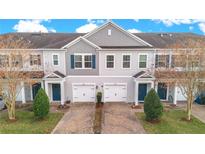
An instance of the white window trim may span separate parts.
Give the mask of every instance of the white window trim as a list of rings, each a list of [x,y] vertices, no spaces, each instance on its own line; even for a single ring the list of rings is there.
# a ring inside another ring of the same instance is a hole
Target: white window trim
[[[57,53],[53,53],[52,56],[52,66],[59,66],[60,65],[59,54]],[[53,56],[56,55],[58,56],[58,65],[56,65],[54,64],[54,60]]]
[[[169,60],[170,60],[170,56],[171,56],[171,61],[172,59],[172,55],[170,53],[166,53],[158,52],[160,53],[155,53],[154,58],[154,67],[156,67],[156,55],[161,56],[162,55],[166,56],[169,55]],[[163,69],[167,67],[159,67],[159,66],[156,68]],[[169,62],[169,67],[170,69],[171,65],[170,61]]]
[[[123,53],[122,56],[121,68],[124,69],[131,69],[131,60],[132,54],[130,53]],[[130,57],[130,67],[128,68],[124,68],[123,65],[123,56],[125,55],[129,55]]]
[[[138,54],[138,69],[147,69],[148,67],[148,53],[142,53]],[[140,56],[142,55],[146,55],[147,56],[146,61],[146,67],[144,68],[140,68]]]
[[[74,69],[93,69],[92,66],[92,55],[94,54],[90,53],[74,53]],[[76,68],[75,65],[75,56],[77,56],[78,55],[82,56],[82,67],[80,68]],[[85,56],[91,56],[91,67],[89,68],[85,68]]]
[[[40,58],[40,62],[41,64],[40,65],[36,64],[31,65],[29,64],[31,66],[41,66],[42,64],[42,55],[39,53],[31,53],[30,56],[38,56],[39,54]],[[31,59],[30,60],[31,62]],[[56,66],[56,65],[55,64],[55,66]]]
[[[105,68],[108,69],[115,69],[115,54],[113,53],[108,53],[110,54],[105,54]],[[110,55],[114,56],[113,64],[114,62],[113,67],[114,68],[108,68],[107,65],[107,56],[109,56]]]

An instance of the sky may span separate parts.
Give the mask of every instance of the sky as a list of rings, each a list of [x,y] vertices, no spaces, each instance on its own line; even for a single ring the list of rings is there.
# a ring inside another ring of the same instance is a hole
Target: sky
[[[71,32],[86,33],[94,29],[99,26],[108,21],[108,19],[47,19],[11,19],[0,19],[0,34],[8,33],[13,32],[46,32],[44,33],[51,32],[55,33],[58,32]],[[113,23],[114,22],[123,28],[133,33],[144,32],[190,32],[205,35],[205,19],[200,20],[198,19],[112,19]]]

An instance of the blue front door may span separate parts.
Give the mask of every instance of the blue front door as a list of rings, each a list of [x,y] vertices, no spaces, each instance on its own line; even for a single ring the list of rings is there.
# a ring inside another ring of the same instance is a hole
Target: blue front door
[[[61,93],[60,84],[52,84],[52,91],[53,101],[60,101],[61,99]]]
[[[144,99],[147,93],[147,84],[139,84],[138,89],[138,100],[140,101],[144,101]]]
[[[167,87],[165,83],[158,83],[158,87],[157,91],[159,96],[161,100],[166,100],[167,96]]]

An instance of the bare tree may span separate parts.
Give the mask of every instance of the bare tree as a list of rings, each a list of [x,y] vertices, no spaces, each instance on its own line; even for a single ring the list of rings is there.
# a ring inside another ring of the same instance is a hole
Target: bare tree
[[[2,35],[4,36],[0,36],[0,94],[3,98],[3,102],[4,102],[7,108],[8,112],[8,116],[10,120],[15,120],[16,116],[15,113],[16,99],[20,92],[24,86],[25,85],[21,82],[28,84],[33,84],[36,82],[36,78],[40,77],[43,73],[40,71],[38,71],[38,67],[33,68],[35,67],[30,68],[30,56],[31,50],[26,50],[31,46],[30,42],[25,40],[20,37],[9,35]]]
[[[157,67],[159,68],[155,68],[155,72],[156,80],[159,82],[164,82],[170,86],[175,86],[179,87],[181,91],[183,91],[184,96],[187,100],[187,120],[191,120],[192,108],[194,100],[199,94],[201,92],[205,90],[205,40],[200,38],[191,38],[189,39],[183,40],[183,43],[181,42],[176,43],[169,47],[171,50],[172,59],[171,60],[171,65],[168,66],[163,68]]]

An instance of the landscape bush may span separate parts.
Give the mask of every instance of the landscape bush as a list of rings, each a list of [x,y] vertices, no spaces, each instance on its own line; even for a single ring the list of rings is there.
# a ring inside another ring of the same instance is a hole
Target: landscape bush
[[[161,117],[163,113],[163,106],[158,95],[154,89],[151,89],[146,96],[144,100],[144,108],[145,118],[147,121],[151,121],[160,120]]]
[[[34,116],[39,119],[42,119],[48,115],[50,107],[50,104],[49,99],[45,91],[41,88],[42,89],[39,89],[36,95],[34,100],[33,107]]]

